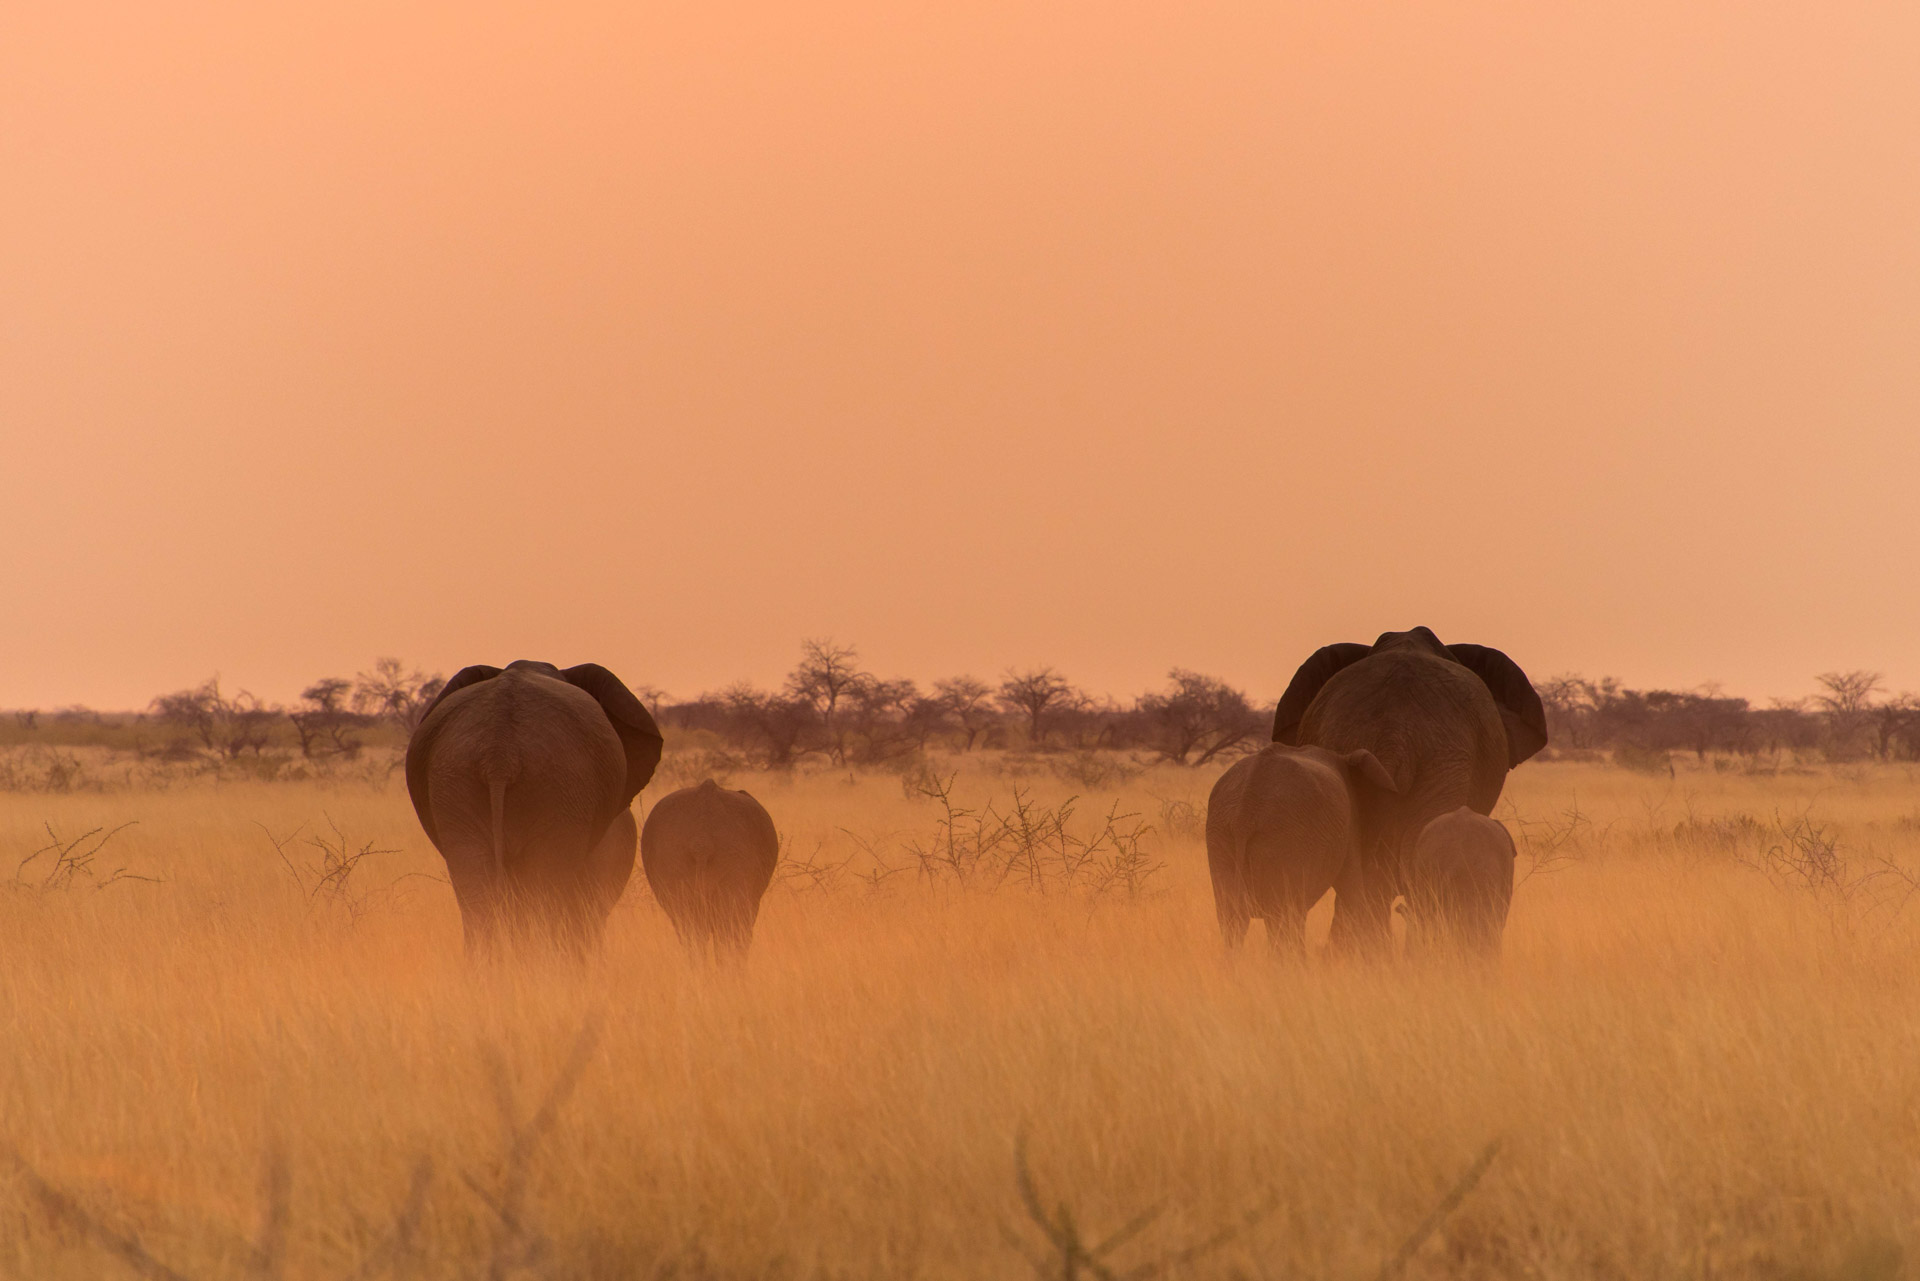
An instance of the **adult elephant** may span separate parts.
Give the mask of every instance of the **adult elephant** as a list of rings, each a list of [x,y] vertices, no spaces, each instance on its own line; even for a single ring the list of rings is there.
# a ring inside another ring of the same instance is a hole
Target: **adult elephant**
[[[1488,815],[1501,794],[1507,772],[1539,751],[1548,741],[1543,707],[1524,671],[1501,651],[1478,645],[1444,645],[1430,629],[1385,633],[1370,645],[1351,643],[1324,646],[1302,664],[1279,703],[1272,737],[1277,743],[1316,746],[1342,753],[1365,749],[1373,754],[1393,779],[1395,788],[1370,790],[1357,807],[1355,849],[1335,886],[1336,902],[1330,944],[1343,952],[1379,952],[1389,944],[1392,899],[1407,889],[1407,864],[1416,837],[1429,821],[1463,806]]]
[[[594,663],[560,669],[548,663],[521,659],[505,668],[472,665],[455,674],[430,706],[410,740],[406,758],[407,786],[422,827],[443,858],[459,905],[469,952],[490,950],[503,929],[519,937],[540,930],[567,949],[582,953],[598,943],[606,918],[632,873],[638,832],[629,805],[651,777],[661,755],[662,736],[643,705],[612,672]]]

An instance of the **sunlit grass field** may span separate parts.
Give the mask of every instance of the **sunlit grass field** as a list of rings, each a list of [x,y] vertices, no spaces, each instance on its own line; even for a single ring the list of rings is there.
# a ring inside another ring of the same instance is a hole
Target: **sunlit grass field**
[[[1069,826],[1091,838],[1114,804],[1147,825],[1137,849],[1160,867],[1142,882],[923,877],[909,847],[935,848],[944,811],[896,774],[737,775],[772,811],[799,872],[775,882],[745,969],[718,971],[686,960],[636,874],[596,965],[468,965],[456,912],[397,778],[1,795],[0,973],[0,1274],[17,1277],[1001,1277],[1066,1275],[1078,1248],[1133,1228],[1096,1261],[1114,1275],[1370,1278],[1400,1266],[1412,1277],[1894,1277],[1920,1244],[1920,897],[1920,786],[1906,767],[1822,767],[1764,773],[1678,761],[1671,777],[1594,764],[1532,763],[1515,772],[1499,812],[1522,839],[1521,881],[1498,973],[1280,962],[1261,943],[1227,957],[1214,924],[1198,818],[1217,769],[1158,768],[1104,778],[984,755],[937,763],[959,807],[1078,804]],[[316,840],[362,858],[343,887],[319,884],[329,857]],[[131,821],[81,866],[100,838],[14,866],[33,850]]]

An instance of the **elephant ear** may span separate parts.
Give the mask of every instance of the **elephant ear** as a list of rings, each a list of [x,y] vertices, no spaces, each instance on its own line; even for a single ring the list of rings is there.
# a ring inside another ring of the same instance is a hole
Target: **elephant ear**
[[[1272,738],[1274,742],[1298,747],[1298,728],[1306,712],[1321,689],[1334,674],[1371,654],[1372,646],[1355,643],[1341,643],[1322,647],[1300,666],[1277,705]]]
[[[423,735],[428,717],[435,708],[451,694],[461,689],[497,677],[503,669],[485,665],[473,665],[462,669],[448,680],[423,713],[409,743],[405,764],[406,781],[410,797],[423,828],[437,849],[437,836],[428,800],[425,741]]]
[[[619,737],[626,757],[626,804],[630,804],[651,778],[662,754],[663,738],[653,719],[641,702],[611,671],[597,664],[587,663],[564,669],[560,674],[567,682],[591,695],[602,708]]]
[[[1499,706],[1508,741],[1510,770],[1530,758],[1548,743],[1548,735],[1543,705],[1529,679],[1521,668],[1500,650],[1466,643],[1447,647],[1454,658],[1481,678]]]

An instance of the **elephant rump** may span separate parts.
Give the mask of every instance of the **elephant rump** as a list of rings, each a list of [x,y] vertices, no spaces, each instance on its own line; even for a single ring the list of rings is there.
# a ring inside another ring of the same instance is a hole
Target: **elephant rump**
[[[679,936],[693,949],[737,956],[749,946],[760,902],[770,883],[778,862],[778,836],[770,815],[751,795],[708,781],[664,796],[649,813],[640,835],[640,858],[648,884]]]

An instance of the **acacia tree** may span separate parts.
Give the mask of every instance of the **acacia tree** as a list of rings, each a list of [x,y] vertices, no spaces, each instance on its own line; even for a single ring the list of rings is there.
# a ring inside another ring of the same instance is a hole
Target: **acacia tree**
[[[1261,718],[1244,694],[1221,680],[1178,667],[1169,671],[1169,690],[1141,696],[1136,707],[1150,728],[1150,743],[1163,759],[1186,765],[1190,754],[1200,753],[1194,763],[1203,766],[1221,754],[1254,740],[1261,728]]]
[[[758,753],[766,768],[785,769],[809,749],[808,738],[818,729],[813,707],[800,699],[783,694],[760,691],[747,682],[739,682],[709,698],[722,708],[728,738]]]
[[[1825,692],[1815,696],[1814,701],[1823,714],[1829,738],[1829,750],[1839,759],[1857,754],[1872,717],[1874,696],[1881,688],[1882,677],[1880,673],[1861,670],[1821,673],[1816,680]]]
[[[358,674],[354,683],[351,701],[354,710],[368,716],[387,718],[409,733],[416,728],[434,699],[444,687],[445,679],[437,673],[429,676],[418,669],[408,672],[398,658],[385,657],[377,660],[372,669]]]
[[[915,735],[923,742],[925,735],[916,719],[921,699],[915,682],[910,679],[888,680],[869,678],[855,684],[849,693],[845,725],[855,738],[855,753],[862,761],[875,762],[899,755],[916,745]]]
[[[1084,704],[1087,698],[1050,665],[1020,672],[1008,668],[996,694],[999,704],[1010,713],[1022,715],[1027,719],[1030,744],[1036,747],[1043,746],[1046,727],[1045,718]]]
[[[286,713],[299,739],[302,755],[308,758],[326,754],[356,757],[363,745],[354,731],[367,724],[369,718],[352,710],[348,705],[354,683],[343,678],[322,678],[301,692],[301,705]]]
[[[639,683],[629,685],[630,691],[657,720],[662,716],[663,708],[673,702],[672,696],[659,687],[651,684]]]
[[[786,679],[786,691],[790,697],[810,707],[819,721],[827,749],[836,764],[846,764],[845,733],[839,721],[840,708],[861,688],[875,679],[857,667],[857,652],[852,646],[839,646],[832,639],[803,641],[801,662]]]
[[[1571,747],[1582,748],[1590,746],[1591,724],[1599,708],[1618,694],[1618,682],[1606,677],[1597,684],[1577,674],[1565,673],[1551,678],[1534,686],[1542,703],[1550,738]]]
[[[932,702],[939,711],[951,716],[965,735],[964,753],[973,750],[979,735],[991,725],[995,714],[990,701],[994,691],[983,682],[969,675],[935,681]]]
[[[1872,708],[1875,753],[1883,760],[1891,759],[1897,742],[1908,760],[1920,758],[1920,696],[1910,693],[1902,693]]]
[[[950,716],[946,703],[937,696],[916,695],[903,709],[900,725],[902,735],[918,750],[924,751],[930,739],[948,727]]]
[[[154,698],[150,706],[157,719],[197,738],[205,749],[233,759],[248,751],[256,755],[271,742],[271,727],[281,714],[280,709],[266,704],[244,689],[230,696],[222,693],[217,675],[195,687]]]

